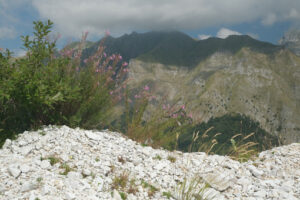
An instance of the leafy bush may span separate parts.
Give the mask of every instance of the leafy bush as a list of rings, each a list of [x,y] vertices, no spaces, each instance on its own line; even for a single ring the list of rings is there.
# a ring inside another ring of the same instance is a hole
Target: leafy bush
[[[86,60],[84,67],[80,67],[82,47],[88,34],[83,34],[80,49],[63,51],[59,57],[55,56],[55,46],[57,38],[51,41],[49,35],[53,23],[49,20],[45,23],[40,21],[34,22],[34,36],[31,40],[29,36],[22,37],[25,49],[27,50],[27,54],[24,58],[11,59],[9,50],[5,53],[0,52],[0,143],[1,146],[6,138],[13,138],[16,134],[29,129],[35,129],[42,125],[54,124],[59,125],[79,126],[85,128],[96,128],[107,126],[105,120],[113,103],[118,100],[122,91],[122,80],[127,71],[122,69],[126,68],[127,63],[120,64],[122,57],[118,55],[107,57],[104,51],[104,47],[100,46],[95,54]],[[120,69],[116,74],[116,68]]]

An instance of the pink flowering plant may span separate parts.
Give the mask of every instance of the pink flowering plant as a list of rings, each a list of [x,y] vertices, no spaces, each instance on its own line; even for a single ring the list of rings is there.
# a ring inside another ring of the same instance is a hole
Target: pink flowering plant
[[[78,126],[85,128],[102,128],[106,126],[106,117],[110,111],[111,107],[123,98],[122,92],[124,91],[126,82],[124,81],[127,71],[128,62],[123,62],[121,55],[114,55],[110,56],[106,55],[104,47],[100,45],[96,53],[88,58],[84,62],[82,59],[82,53],[88,33],[84,33],[80,44],[77,49],[65,49],[61,51],[61,55],[57,56],[56,42],[60,35],[50,38],[49,34],[53,24],[50,20],[44,23],[40,21],[34,22],[34,38],[26,36],[22,38],[27,55],[21,58],[12,59],[9,51],[5,52],[1,49],[0,56],[0,147],[7,138],[14,138],[15,135],[26,130],[34,129],[44,125],[52,124],[61,125],[65,124],[73,127]]]
[[[161,147],[171,150],[177,149],[177,141],[180,134],[185,129],[193,124],[193,121],[191,117],[187,116],[186,107],[185,105],[177,103],[172,104],[168,103],[165,99],[162,100],[155,96],[151,90],[149,85],[144,85],[141,89],[137,91],[133,94],[127,96],[126,101],[126,108],[125,125],[126,129],[122,130],[126,135],[134,140],[142,143],[156,148]]]

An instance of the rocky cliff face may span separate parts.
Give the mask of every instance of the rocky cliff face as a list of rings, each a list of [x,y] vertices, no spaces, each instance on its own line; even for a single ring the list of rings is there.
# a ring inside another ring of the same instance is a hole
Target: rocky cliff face
[[[285,33],[285,35],[279,40],[279,44],[280,44],[284,46],[289,49],[297,55],[300,56],[300,30],[294,29]]]
[[[260,153],[258,158],[242,163],[232,160],[228,157],[215,155],[211,156],[201,152],[193,153],[169,152],[161,149],[153,149],[149,147],[144,147],[134,141],[124,138],[121,134],[108,131],[92,131],[77,129],[72,129],[65,126],[61,127],[50,126],[37,131],[22,133],[16,141],[7,140],[0,152],[0,200],[10,199],[49,200],[58,199],[75,200],[122,200],[126,194],[128,200],[152,199],[157,200],[171,199],[176,200],[184,199],[179,185],[184,181],[188,185],[197,177],[202,179],[198,186],[203,187],[204,182],[211,185],[199,194],[205,199],[232,200],[271,199],[275,200],[284,199],[295,200],[300,198],[300,144],[293,144],[276,148]],[[194,186],[192,192],[199,192],[199,188]]]
[[[155,94],[160,97],[167,96],[170,101],[179,99],[183,103],[187,103],[189,112],[193,113],[194,117],[206,121],[212,117],[216,117],[221,116],[227,113],[238,113],[245,114],[261,124],[262,128],[271,133],[283,138],[285,143],[290,143],[296,141],[300,141],[300,58],[285,50],[281,50],[273,54],[266,54],[257,52],[248,48],[244,48],[236,53],[216,52],[193,68],[181,66],[164,65],[159,63],[146,62],[136,59],[131,60],[129,67],[130,71],[129,78],[131,87],[136,87],[140,85],[151,84]]]

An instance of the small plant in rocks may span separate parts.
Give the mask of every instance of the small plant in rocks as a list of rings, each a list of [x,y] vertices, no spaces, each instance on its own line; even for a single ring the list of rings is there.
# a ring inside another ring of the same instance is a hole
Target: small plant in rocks
[[[60,158],[59,158],[55,156],[51,156],[47,158],[50,162],[51,166],[55,165],[57,163],[61,162]]]
[[[128,173],[124,172],[121,175],[117,176],[114,177],[112,184],[112,189],[123,189],[125,188],[127,184],[129,179],[128,178]]]
[[[176,158],[174,156],[170,156],[170,154],[167,158],[171,163],[175,163],[176,162]]]
[[[68,175],[69,172],[73,170],[67,163],[64,163],[59,167],[65,170],[59,174],[63,175]]]
[[[126,200],[127,198],[127,194],[123,192],[120,191],[119,193],[122,200]]]
[[[172,193],[170,192],[163,192],[163,196],[164,196],[169,199],[172,197]]]
[[[135,179],[131,179],[130,181],[130,185],[128,191],[129,194],[136,194],[138,191],[137,186],[135,182]]]
[[[125,160],[121,155],[119,158],[118,156],[118,162],[122,163],[123,165],[126,161]]]
[[[142,179],[141,181],[142,185],[143,188],[147,188],[148,190],[148,196],[151,197],[157,192],[159,191],[159,189],[152,185]]]
[[[162,159],[160,155],[156,155],[153,159],[157,160],[161,160]]]
[[[214,198],[215,197],[210,198],[206,198],[204,195],[204,193],[209,187],[209,185],[203,182],[202,183],[202,179],[198,177],[192,178],[194,179],[189,180],[185,178],[184,180],[176,189],[173,196],[172,197],[176,199],[185,200],[213,200]]]

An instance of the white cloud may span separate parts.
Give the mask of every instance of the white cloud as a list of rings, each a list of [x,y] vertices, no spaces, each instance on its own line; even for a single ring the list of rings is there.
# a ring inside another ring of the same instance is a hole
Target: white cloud
[[[277,16],[273,13],[268,14],[262,21],[262,24],[268,26],[273,25],[277,20]]]
[[[16,37],[17,35],[17,33],[14,28],[6,27],[0,27],[0,39],[12,39]]]
[[[220,38],[224,39],[231,35],[242,35],[242,34],[236,31],[231,30],[226,28],[222,28],[218,31],[217,36],[219,38]]]
[[[71,36],[77,35],[80,36],[81,32],[86,30],[95,35],[101,35],[107,28],[114,34],[128,32],[134,30],[164,30],[168,29],[187,30],[197,29],[219,25],[228,26],[245,22],[249,22],[258,20],[265,25],[272,25],[278,21],[291,20],[295,21],[300,20],[300,5],[299,0],[228,0],[224,1],[210,0],[147,0],[72,0],[32,0],[32,4],[38,11],[43,19],[49,18],[54,21],[57,30],[64,35]]]
[[[212,37],[211,35],[199,34],[198,37],[200,40],[204,40],[209,38]]]

